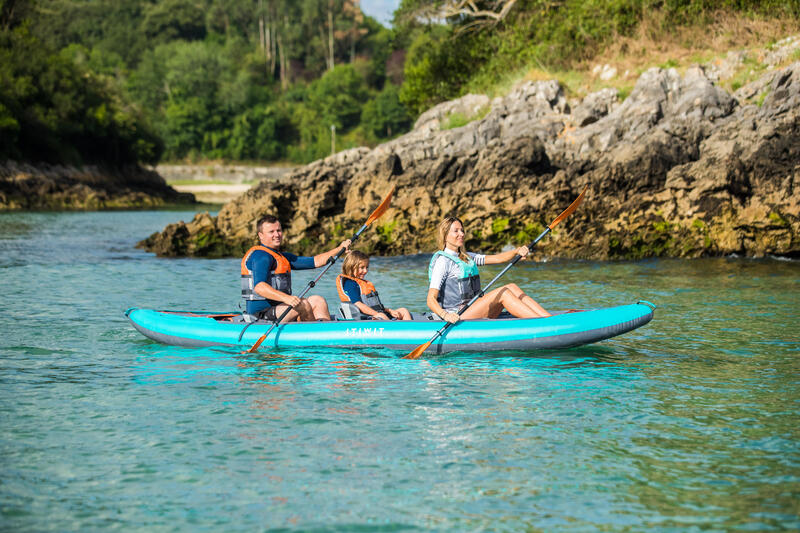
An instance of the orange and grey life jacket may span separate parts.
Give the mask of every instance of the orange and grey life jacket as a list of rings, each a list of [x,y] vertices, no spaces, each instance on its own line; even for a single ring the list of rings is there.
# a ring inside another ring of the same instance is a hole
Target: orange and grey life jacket
[[[345,303],[352,303],[349,297],[344,290],[343,285],[344,279],[348,279],[357,283],[361,292],[361,301],[369,307],[381,313],[385,309],[380,300],[377,291],[371,282],[361,279],[340,274],[336,279],[336,284],[340,299]]]
[[[245,254],[241,262],[241,275],[242,297],[245,301],[252,301],[257,300],[261,301],[268,300],[254,291],[254,283],[253,272],[247,268],[246,262],[254,251],[263,251],[268,253],[273,257],[276,262],[276,267],[271,273],[269,283],[274,289],[291,295],[291,266],[288,260],[280,253],[262,245],[257,245],[249,249]]]

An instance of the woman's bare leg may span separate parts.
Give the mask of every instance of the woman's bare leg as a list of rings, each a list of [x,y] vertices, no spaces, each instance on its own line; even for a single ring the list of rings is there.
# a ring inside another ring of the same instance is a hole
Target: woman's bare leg
[[[545,309],[532,298],[523,291],[517,285],[512,283],[505,286],[507,288],[519,299],[535,313],[537,317],[543,317],[552,316]]]
[[[520,318],[534,318],[539,316],[526,305],[508,289],[505,286],[491,291],[480,298],[468,309],[461,315],[463,319],[478,318],[496,318],[502,311],[504,307],[513,315]]]
[[[513,287],[505,286],[493,290],[481,297],[468,309],[461,315],[463,319],[482,318],[497,318],[504,308],[512,315],[519,318],[536,318],[550,315],[545,310],[529,297],[525,296],[519,288],[514,285]],[[534,309],[520,297],[520,294],[528,299],[539,308]]]

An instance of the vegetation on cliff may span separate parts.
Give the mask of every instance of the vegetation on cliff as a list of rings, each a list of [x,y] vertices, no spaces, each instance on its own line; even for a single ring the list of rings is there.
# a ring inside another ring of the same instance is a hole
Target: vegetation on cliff
[[[577,90],[586,78],[569,74],[611,54],[642,56],[637,36],[653,41],[693,43],[730,31],[720,17],[750,21],[747,31],[763,41],[796,30],[800,13],[799,0],[588,0],[500,0],[481,2],[450,0],[402,0],[390,30],[363,14],[355,0],[0,0],[0,158],[71,163],[211,159],[309,162],[339,150],[357,146],[371,146],[409,131],[415,116],[435,104],[471,92],[497,93],[524,76],[558,78],[568,90]],[[645,67],[639,65],[618,87],[624,95]]]
[[[696,63],[713,50],[759,45],[797,31],[800,14],[800,0],[565,0],[557,3],[547,0],[499,0],[487,2],[468,2],[457,0],[403,0],[395,15],[395,30],[407,36],[410,44],[405,65],[405,76],[400,99],[418,114],[436,104],[472,92],[500,95],[521,78],[558,79],[570,89],[592,82],[589,72],[594,64],[611,56],[615,59],[634,63],[628,77],[628,93],[638,75],[655,63],[673,61],[688,51]],[[583,87],[577,92],[583,95],[599,87]],[[658,61],[663,52],[670,54]]]

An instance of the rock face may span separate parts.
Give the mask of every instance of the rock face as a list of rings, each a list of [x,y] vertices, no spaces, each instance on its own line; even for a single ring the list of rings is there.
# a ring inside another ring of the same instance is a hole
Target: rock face
[[[56,210],[69,209],[81,210],[158,207],[168,204],[190,204],[196,201],[192,194],[180,193],[168,186],[162,177],[153,171],[133,166],[120,169],[106,169],[95,167],[85,167],[81,168],[41,164],[36,166],[8,161],[0,163],[0,210],[52,209]]]
[[[192,222],[171,225],[140,244],[159,255],[236,256],[255,242],[254,222],[261,214],[274,213],[282,219],[287,236],[287,249],[300,253],[317,253],[352,235],[394,184],[398,189],[388,213],[363,235],[358,248],[385,255],[433,251],[436,225],[446,214],[457,214],[464,220],[470,250],[495,251],[514,244],[527,244],[588,185],[582,206],[537,246],[539,255],[600,259],[739,254],[756,257],[771,254],[800,258],[800,61],[740,89],[734,96],[717,86],[701,67],[693,67],[683,76],[673,69],[651,69],[642,74],[631,94],[621,103],[614,91],[605,90],[570,104],[557,81],[524,83],[507,96],[490,101],[471,96],[426,112],[412,132],[374,149],[359,148],[340,153],[295,170],[282,185],[263,183],[224,207],[216,218],[200,214]],[[490,104],[489,114],[458,129],[440,131],[437,126],[449,110],[468,110]]]

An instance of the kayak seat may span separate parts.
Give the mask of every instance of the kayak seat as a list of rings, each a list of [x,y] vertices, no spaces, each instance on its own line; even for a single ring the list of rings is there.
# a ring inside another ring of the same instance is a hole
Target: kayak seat
[[[267,324],[272,322],[262,319],[258,319],[255,315],[244,313],[237,315],[235,315],[227,321],[239,324]]]
[[[370,317],[361,313],[361,311],[353,304],[348,302],[344,302],[339,305],[337,312],[337,318],[341,320],[359,320],[370,319]]]
[[[353,303],[341,303],[337,311],[335,318],[340,321],[357,320],[373,320],[370,316],[363,314]],[[419,321],[434,320],[434,315],[431,313],[421,313],[411,312],[412,320]]]

